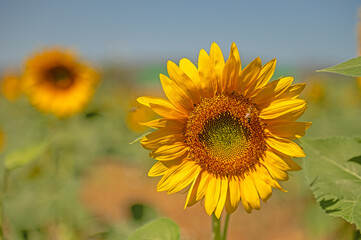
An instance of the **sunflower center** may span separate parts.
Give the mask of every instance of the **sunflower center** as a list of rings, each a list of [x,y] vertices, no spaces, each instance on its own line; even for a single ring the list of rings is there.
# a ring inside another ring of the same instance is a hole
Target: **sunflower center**
[[[234,93],[229,95],[225,95],[221,94],[214,97],[202,99],[201,103],[197,105],[191,113],[188,120],[186,130],[186,141],[190,147],[190,157],[196,161],[201,166],[209,172],[218,175],[236,175],[241,176],[255,165],[265,149],[264,130],[264,125],[258,116],[258,111],[255,105],[249,102],[249,100],[240,95]]]
[[[51,68],[47,71],[46,75],[46,79],[55,87],[57,88],[61,88],[65,89],[70,87],[73,83],[74,82],[74,78],[72,72],[67,68],[63,66],[58,66]]]
[[[247,149],[248,142],[248,134],[242,125],[240,120],[232,117],[229,112],[225,112],[220,114],[214,118],[209,120],[205,125],[203,131],[199,135],[199,140],[210,155],[219,160],[227,162],[231,161],[240,154]]]

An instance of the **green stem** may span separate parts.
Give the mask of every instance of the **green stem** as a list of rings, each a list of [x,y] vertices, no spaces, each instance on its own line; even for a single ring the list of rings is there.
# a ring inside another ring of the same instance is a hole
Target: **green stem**
[[[221,240],[221,234],[220,227],[221,229],[220,223],[220,219],[219,219],[214,215],[216,214],[212,214],[212,222],[213,236],[213,240]]]
[[[222,240],[226,240],[227,238],[228,225],[229,225],[230,214],[228,213],[227,213],[224,226],[223,231]]]
[[[4,219],[3,212],[3,205],[4,197],[7,185],[8,177],[9,173],[8,170],[5,169],[3,173],[3,178],[1,183],[0,192],[0,240],[4,240],[3,220]]]

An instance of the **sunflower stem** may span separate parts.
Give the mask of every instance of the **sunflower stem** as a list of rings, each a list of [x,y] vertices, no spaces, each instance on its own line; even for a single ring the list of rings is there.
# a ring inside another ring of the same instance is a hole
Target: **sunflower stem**
[[[3,207],[4,197],[7,185],[8,179],[8,175],[9,173],[7,169],[5,169],[3,173],[3,178],[1,183],[0,192],[0,240],[4,240],[4,230],[3,226],[4,222],[3,220],[4,218],[3,211]]]
[[[212,217],[212,222],[213,236],[213,240],[221,240],[221,232],[220,219],[217,218],[213,212]]]
[[[223,229],[222,240],[226,240],[227,238],[228,227],[229,223],[230,215],[231,214],[227,213]]]

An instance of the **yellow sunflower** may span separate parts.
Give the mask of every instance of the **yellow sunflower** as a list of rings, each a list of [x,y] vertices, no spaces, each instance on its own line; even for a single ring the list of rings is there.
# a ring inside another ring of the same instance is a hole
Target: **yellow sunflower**
[[[300,166],[291,160],[292,157],[305,157],[304,151],[293,140],[302,137],[311,122],[295,122],[306,111],[306,101],[297,98],[304,88],[305,84],[292,84],[293,77],[285,77],[269,82],[274,72],[276,63],[275,59],[262,66],[261,59],[257,58],[242,70],[239,54],[236,45],[232,44],[229,57],[226,63],[218,44],[212,43],[209,56],[202,48],[198,60],[198,68],[187,59],[181,59],[178,66],[169,60],[167,67],[170,78],[161,74],[160,80],[168,100],[154,97],[141,97],[136,100],[149,107],[163,118],[153,120],[144,124],[157,130],[147,135],[140,140],[143,147],[151,151],[150,156],[158,161],[150,170],[148,175],[153,177],[162,176],[157,186],[157,190],[175,193],[189,186],[185,207],[190,206],[203,199],[206,212],[210,215],[214,213],[219,219],[224,207],[229,214],[236,210],[240,201],[247,212],[260,208],[260,197],[264,202],[271,196],[272,187],[283,190],[277,180],[288,180],[287,171],[299,170]]]
[[[15,73],[11,72],[6,72],[8,73],[5,73],[2,79],[1,86],[1,90],[4,97],[9,101],[14,101],[18,99],[21,94],[20,79]]]
[[[32,104],[41,111],[51,113],[59,117],[65,117],[81,111],[89,101],[93,94],[99,79],[98,73],[93,69],[82,63],[78,60],[73,52],[67,50],[57,49],[49,49],[35,55],[26,62],[25,70],[23,78],[23,87],[25,92],[28,96]]]

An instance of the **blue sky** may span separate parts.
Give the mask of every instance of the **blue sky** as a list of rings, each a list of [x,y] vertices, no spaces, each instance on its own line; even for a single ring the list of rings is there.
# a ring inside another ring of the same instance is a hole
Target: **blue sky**
[[[216,41],[227,55],[232,41],[237,44],[242,57],[249,59],[259,56],[265,61],[277,57],[279,63],[298,64],[337,63],[356,56],[356,28],[358,8],[361,4],[360,0],[276,1],[134,1],[74,1],[68,0],[56,1],[0,0],[0,67],[9,67],[20,64],[25,57],[44,46],[63,46],[77,49],[82,56],[96,62],[109,61],[128,63],[160,62],[170,59],[176,61],[183,57],[196,61],[200,48],[209,49],[212,42]]]

